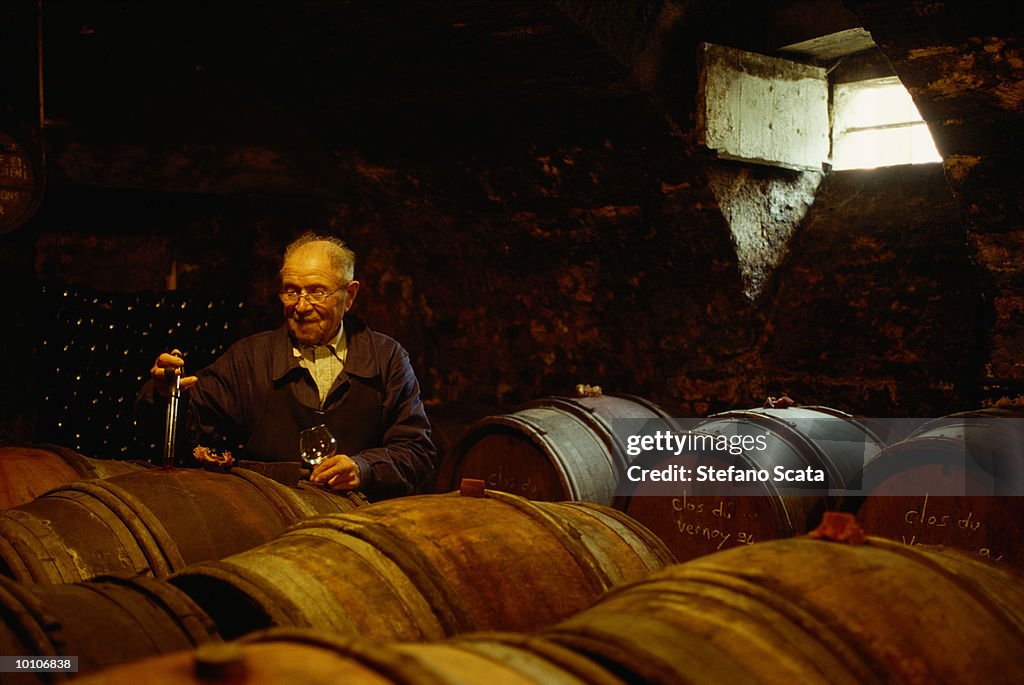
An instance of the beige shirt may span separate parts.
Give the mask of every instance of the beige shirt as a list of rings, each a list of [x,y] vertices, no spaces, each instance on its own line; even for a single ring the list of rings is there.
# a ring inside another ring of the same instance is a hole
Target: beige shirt
[[[347,351],[347,345],[344,333],[344,324],[342,323],[336,336],[325,345],[293,347],[293,355],[299,359],[300,366],[309,370],[317,386],[319,392],[320,406],[322,408],[329,392],[335,381],[344,368]]]

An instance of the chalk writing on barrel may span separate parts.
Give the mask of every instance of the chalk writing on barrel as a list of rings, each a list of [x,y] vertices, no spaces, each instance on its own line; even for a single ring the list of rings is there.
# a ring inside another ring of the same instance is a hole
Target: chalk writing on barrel
[[[907,510],[904,516],[904,521],[912,526],[918,524],[934,527],[955,527],[972,533],[980,528],[983,523],[979,520],[973,520],[975,512],[971,511],[964,517],[956,520],[948,514],[928,514],[929,495],[926,493],[920,508]]]
[[[980,518],[975,518],[975,511],[969,511],[963,516],[958,518],[954,515],[942,513],[935,513],[935,509],[929,510],[929,505],[934,505],[929,500],[929,494],[926,493],[919,507],[906,510],[903,519],[908,527],[924,526],[928,529],[948,529],[947,538],[951,535],[960,536],[965,532],[968,537],[983,527],[984,523]],[[1003,554],[995,555],[991,548],[986,546],[976,549],[976,553],[983,557],[997,561],[1003,559]],[[909,546],[933,543],[920,540],[915,532],[909,538],[905,535],[901,535],[902,542]]]
[[[498,471],[489,475],[486,482],[490,488],[507,492],[515,493],[517,492],[528,498],[530,498],[538,493],[538,487],[532,483],[532,478],[528,478],[520,484],[515,477],[508,477],[503,473],[503,468],[499,466]]]
[[[695,502],[690,498],[684,489],[683,498],[672,498],[672,509],[678,512],[689,512],[697,514],[701,514],[705,513],[705,503],[699,500]],[[725,519],[732,519],[735,506],[735,502],[731,500],[718,500],[716,505],[707,510],[714,517]]]
[[[684,491],[683,497],[671,499],[671,503],[679,534],[701,538],[716,544],[715,550],[720,550],[730,541],[734,544],[753,544],[755,540],[753,533],[742,530],[729,532],[722,528],[722,524],[733,518],[734,501],[728,500],[719,500],[711,502],[705,502],[699,499],[695,501]],[[688,521],[687,517],[692,517],[715,520],[714,525]]]
[[[908,539],[906,535],[901,535],[901,542],[907,546],[926,545],[935,544],[932,542],[919,541],[916,535],[912,535]],[[976,550],[976,553],[983,557],[996,561],[1001,561],[1004,557],[1003,553],[997,556],[994,556],[990,547],[983,547]]]

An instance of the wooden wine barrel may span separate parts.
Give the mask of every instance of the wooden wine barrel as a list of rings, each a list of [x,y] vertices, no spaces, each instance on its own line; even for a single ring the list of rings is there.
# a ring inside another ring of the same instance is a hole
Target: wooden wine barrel
[[[959,549],[1024,569],[1024,410],[1008,408],[957,413],[931,421],[904,440],[885,449],[866,465],[860,478],[862,496],[844,498],[841,507],[856,514],[866,532],[912,545],[940,545]]]
[[[132,579],[104,578],[86,583],[59,585],[26,585],[0,577],[0,640],[3,655],[45,657],[77,656],[79,673],[86,674],[107,666],[188,649],[217,638],[213,623],[187,596],[169,584],[142,577]],[[61,675],[50,673],[7,673],[1,677],[4,685],[50,682]]]
[[[589,608],[539,635],[590,657],[629,681],[655,684],[698,683],[826,683],[830,685],[861,685],[872,683],[1017,683],[1024,670],[1024,577],[960,553],[927,552],[875,537],[858,546],[802,537],[731,549],[659,571],[640,581],[611,591]]]
[[[365,497],[356,493],[329,493],[306,483],[292,489],[244,469],[233,469],[229,474],[193,469],[152,469],[105,479],[69,482],[26,504],[0,513],[0,574],[25,582],[68,583],[106,574],[166,576],[191,563],[230,555],[268,541],[304,517],[349,510],[366,503]]]
[[[100,676],[80,678],[81,684],[136,685],[141,682],[153,685],[295,683],[343,683],[355,685],[388,685],[394,683],[426,685],[454,683],[501,685],[625,685],[624,681],[577,653],[539,638],[512,633],[478,633],[433,644],[384,644],[356,638],[343,639],[328,633],[294,629],[272,629],[229,643],[210,643],[193,651],[158,657],[104,671]]]
[[[0,446],[0,509],[7,509],[33,500],[47,491],[64,483],[83,479],[104,478],[144,470],[148,465],[127,461],[96,459],[84,456],[66,447],[49,444],[28,446]]]
[[[680,562],[732,547],[802,534],[814,527],[832,504],[828,496],[829,489],[842,489],[860,470],[865,462],[885,446],[871,430],[848,414],[828,407],[787,407],[728,411],[710,416],[691,430],[710,436],[764,438],[765,449],[743,449],[739,454],[703,447],[667,457],[657,454],[652,458],[639,457],[634,463],[645,469],[663,472],[670,467],[688,468],[691,481],[621,482],[612,505],[644,525],[664,541]],[[700,468],[722,470],[732,468],[769,476],[768,480],[725,482],[700,481]],[[809,470],[823,474],[824,483],[775,481],[776,467],[797,477]]]
[[[645,399],[626,395],[602,395],[594,397],[548,397],[528,404],[513,413],[485,417],[469,427],[440,463],[436,489],[443,491],[455,489],[464,478],[482,479],[487,487],[542,501],[585,501],[605,505],[610,504],[621,473],[627,462],[624,447],[610,424],[616,419],[672,419],[661,409]]]
[[[312,627],[342,634],[408,641],[434,640],[470,630],[529,630],[552,623],[584,607],[610,587],[639,578],[674,561],[662,543],[635,522],[612,509],[586,503],[544,503],[489,490],[485,497],[467,497],[456,494],[414,496],[379,502],[346,514],[306,519],[269,543],[221,560],[195,564],[168,579],[192,597],[215,621],[222,636],[231,638],[272,626]]]

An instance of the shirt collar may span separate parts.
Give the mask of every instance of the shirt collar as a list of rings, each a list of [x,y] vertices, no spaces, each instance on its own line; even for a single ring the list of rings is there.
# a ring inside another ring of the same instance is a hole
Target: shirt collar
[[[342,321],[338,331],[332,340],[328,341],[325,346],[329,348],[334,355],[343,360],[345,359],[346,345],[344,320]],[[292,353],[293,357],[302,358],[302,348],[318,347],[319,346],[296,345],[294,339],[292,342]]]
[[[343,341],[346,346],[345,373],[367,378],[378,375],[380,367],[380,361],[377,356],[375,346],[371,338],[374,334],[361,320],[351,315],[346,315],[340,334],[347,330],[347,334]],[[287,323],[283,323],[276,333],[275,349],[281,351],[275,352],[272,372],[274,380],[279,380],[294,369],[300,369],[298,358],[294,356],[294,343],[291,339]]]

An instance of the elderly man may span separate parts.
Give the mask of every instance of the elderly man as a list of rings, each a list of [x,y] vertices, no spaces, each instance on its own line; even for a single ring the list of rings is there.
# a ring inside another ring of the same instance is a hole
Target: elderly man
[[[193,444],[241,450],[246,459],[276,461],[297,459],[300,430],[325,424],[337,441],[337,453],[315,466],[310,479],[334,490],[360,490],[372,500],[411,494],[425,487],[434,468],[435,452],[417,381],[406,352],[394,339],[373,331],[349,312],[361,285],[354,278],[354,254],[340,239],[307,232],[285,248],[280,292],[286,323],[278,329],[241,339],[211,365],[179,381],[187,401],[187,422]],[[170,382],[185,364],[179,351],[159,355],[151,370],[152,380],[141,389],[137,402],[140,411],[155,408],[156,395],[167,396]]]

